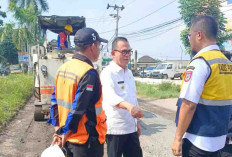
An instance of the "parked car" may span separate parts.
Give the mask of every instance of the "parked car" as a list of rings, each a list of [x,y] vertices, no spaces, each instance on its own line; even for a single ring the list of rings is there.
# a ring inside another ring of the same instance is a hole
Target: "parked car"
[[[169,78],[174,79],[176,74],[180,75],[178,77],[182,76],[179,74],[182,74],[184,71],[184,69],[180,69],[177,64],[173,63],[162,63],[160,64],[159,64],[153,72],[152,75],[152,77],[157,78],[163,79],[167,79]]]
[[[153,66],[152,67],[148,67],[141,71],[140,71],[139,75],[141,76],[139,77],[144,77],[147,78],[145,77],[151,78],[152,77],[152,73],[155,69],[157,67]]]
[[[0,75],[6,76],[7,75],[10,73],[10,69],[8,68],[0,68]]]

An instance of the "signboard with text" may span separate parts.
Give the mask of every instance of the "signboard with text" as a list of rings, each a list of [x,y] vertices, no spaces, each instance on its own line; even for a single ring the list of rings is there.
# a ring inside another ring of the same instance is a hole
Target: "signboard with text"
[[[18,62],[21,63],[28,63],[29,59],[29,56],[25,53],[27,52],[18,52]]]

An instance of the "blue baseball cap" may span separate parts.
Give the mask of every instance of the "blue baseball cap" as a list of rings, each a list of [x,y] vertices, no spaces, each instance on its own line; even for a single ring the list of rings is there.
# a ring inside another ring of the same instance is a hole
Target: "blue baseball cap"
[[[81,28],[83,29],[79,29],[76,33],[74,37],[74,42],[76,45],[80,45],[80,44],[84,45],[88,45],[93,43],[95,42],[99,42],[108,43],[108,40],[102,38],[101,39],[99,35],[94,29],[90,28]]]

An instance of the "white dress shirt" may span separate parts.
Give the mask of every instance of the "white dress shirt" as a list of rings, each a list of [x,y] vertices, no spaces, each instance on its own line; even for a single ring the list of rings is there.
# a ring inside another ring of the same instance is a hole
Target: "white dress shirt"
[[[184,81],[180,96],[180,98],[183,98],[194,103],[198,104],[200,98],[206,82],[210,74],[210,68],[203,59],[199,58],[194,60],[190,63],[188,67],[191,66],[196,68],[194,69],[190,69],[186,71],[191,71],[192,75],[189,77],[191,77],[188,82]],[[192,144],[200,149],[211,152],[214,152],[224,147],[225,143],[226,135],[221,136],[217,137],[205,137],[192,134],[186,132],[183,138],[187,138]],[[196,56],[204,52],[212,50],[219,50],[219,47],[216,45],[211,45],[207,47],[198,52],[195,56]]]
[[[126,134],[132,133],[137,131],[137,120],[131,116],[131,114],[125,109],[121,109],[115,106],[121,103],[119,102],[126,101],[138,107],[138,103],[136,94],[136,90],[135,81],[132,72],[128,69],[123,69],[113,61],[101,72],[101,78],[103,97],[103,108],[105,111],[107,118],[107,134],[117,135]]]

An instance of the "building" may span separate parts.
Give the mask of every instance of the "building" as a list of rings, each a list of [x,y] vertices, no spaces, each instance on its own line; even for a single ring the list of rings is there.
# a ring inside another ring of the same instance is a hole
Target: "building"
[[[160,60],[157,60],[149,56],[144,56],[140,58],[139,57],[137,64],[137,68],[145,68],[151,66],[155,66],[161,62]]]

